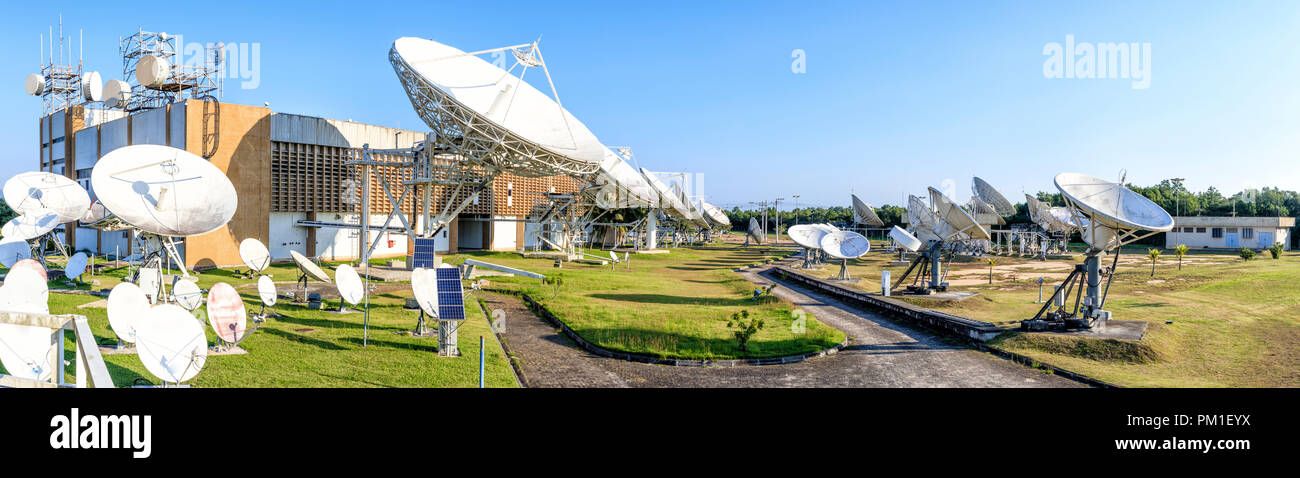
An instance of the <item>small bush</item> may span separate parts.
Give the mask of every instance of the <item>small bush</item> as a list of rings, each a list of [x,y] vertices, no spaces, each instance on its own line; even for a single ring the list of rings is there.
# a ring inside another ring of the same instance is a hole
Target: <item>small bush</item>
[[[763,320],[755,317],[751,319],[747,310],[743,310],[733,314],[727,324],[728,328],[736,328],[733,334],[738,344],[739,349],[743,351],[747,351],[747,343],[753,335],[763,328],[765,324]]]
[[[1281,242],[1271,245],[1268,250],[1274,260],[1279,259],[1284,251],[1284,246]]]
[[[1240,250],[1239,255],[1243,260],[1248,261],[1252,259],[1256,254],[1253,250],[1244,247]]]

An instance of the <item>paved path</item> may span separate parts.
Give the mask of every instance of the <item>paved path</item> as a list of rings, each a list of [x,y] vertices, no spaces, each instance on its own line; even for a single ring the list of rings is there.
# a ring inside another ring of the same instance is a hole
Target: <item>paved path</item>
[[[814,314],[818,320],[841,330],[854,339],[845,349],[836,354],[787,365],[724,367],[684,367],[644,364],[596,356],[580,348],[550,324],[532,314],[517,297],[483,293],[490,308],[500,308],[506,313],[507,326],[502,338],[511,353],[517,357],[527,386],[534,387],[959,387],[1082,387],[1079,383],[1048,374],[959,345],[954,345],[929,332],[900,325],[877,316],[856,310],[812,291],[788,286],[782,282],[773,293]],[[745,271],[742,276],[756,283],[771,283],[770,278]]]

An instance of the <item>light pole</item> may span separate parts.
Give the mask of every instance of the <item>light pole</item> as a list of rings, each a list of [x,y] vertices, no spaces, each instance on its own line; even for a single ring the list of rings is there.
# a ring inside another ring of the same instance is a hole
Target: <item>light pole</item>
[[[780,242],[780,232],[779,227],[780,223],[779,208],[779,203],[785,198],[776,198],[774,203],[775,213],[775,220],[774,227],[775,239],[774,245],[779,244]]]
[[[798,205],[797,201],[800,196],[801,195],[792,195],[792,197],[794,201],[794,208],[795,220],[794,218],[795,225],[798,225],[798,214],[799,212]]]
[[[1182,188],[1182,184],[1185,178],[1173,178],[1169,180],[1175,184],[1174,190],[1176,202],[1176,210],[1175,217],[1180,216],[1180,202],[1181,198],[1180,191]],[[1181,245],[1181,232],[1182,228],[1180,225],[1175,233],[1175,242]],[[1177,226],[1176,220],[1175,225]]]

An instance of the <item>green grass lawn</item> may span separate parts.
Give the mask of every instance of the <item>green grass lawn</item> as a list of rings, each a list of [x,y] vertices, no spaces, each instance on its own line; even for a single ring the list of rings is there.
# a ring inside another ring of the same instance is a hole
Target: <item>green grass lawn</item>
[[[273,310],[282,316],[271,318],[240,345],[249,353],[242,355],[209,356],[203,370],[189,383],[196,387],[476,387],[478,383],[479,336],[486,339],[486,387],[516,387],[513,370],[476,302],[467,300],[466,320],[457,332],[461,357],[439,357],[436,353],[437,337],[417,338],[401,333],[415,327],[417,312],[402,309],[403,298],[411,295],[408,286],[398,291],[371,296],[368,346],[362,347],[363,316],[360,312],[342,315],[291,305],[283,297]],[[116,335],[110,330],[104,307],[76,308],[101,298],[87,295],[51,293],[50,312],[86,315],[95,336],[115,341]],[[135,354],[103,355],[109,370],[117,386],[129,386],[139,378],[158,383],[145,369]],[[229,270],[210,270],[194,277],[204,290],[217,282],[227,282],[237,287],[251,313],[261,304],[254,287],[238,288],[256,281],[238,278]],[[267,270],[277,282],[297,279],[296,266],[278,263]],[[96,291],[119,283],[126,272],[121,269],[94,276]],[[216,344],[216,336],[205,322],[209,344]],[[66,345],[66,360],[73,361],[71,339]],[[326,300],[326,308],[337,307],[338,301]],[[65,284],[52,282],[51,287],[70,288]],[[280,285],[281,293],[290,286]]]
[[[1180,272],[1177,257],[1167,250],[1160,258],[1153,278],[1149,259],[1126,249],[1106,303],[1115,320],[1141,320],[1149,323],[1145,338],[1137,343],[1010,333],[994,342],[1000,346],[1036,359],[1120,385],[1156,387],[1300,387],[1300,286],[1300,253],[1288,252],[1278,261],[1264,253],[1249,261],[1243,261],[1233,252],[1214,253],[1202,251],[1187,254]],[[1032,317],[1039,309],[1036,277],[1045,276],[1044,296],[1048,296],[1074,261],[1040,261],[1024,258],[998,257],[992,284],[987,283],[989,265],[982,262],[953,263],[949,278],[954,290],[977,291],[980,295],[960,302],[943,302],[919,298],[904,298],[909,302],[966,317],[1007,325]],[[878,293],[881,269],[890,269],[896,279],[906,268],[887,266],[892,256],[874,252],[850,266],[851,273],[863,279],[857,286]],[[838,266],[830,265],[812,273],[825,278],[839,271]]]
[[[758,301],[751,300],[754,286],[731,269],[758,262],[773,256],[737,248],[721,251],[708,251],[679,248],[668,254],[633,254],[629,264],[619,264],[613,270],[608,266],[564,263],[562,268],[554,269],[552,260],[522,257],[514,253],[482,253],[460,254],[445,258],[448,262],[459,263],[467,257],[550,275],[560,274],[565,282],[555,297],[552,289],[536,280],[518,277],[488,277],[491,286],[522,291],[542,303],[581,336],[595,344],[612,350],[663,357],[695,359],[719,359],[769,357],[811,352],[828,348],[845,340],[843,333],[818,321],[789,303],[770,296]],[[742,309],[764,320],[766,326],[751,338],[747,350],[740,350],[727,323],[728,317]],[[795,326],[798,314],[804,317],[802,330]]]

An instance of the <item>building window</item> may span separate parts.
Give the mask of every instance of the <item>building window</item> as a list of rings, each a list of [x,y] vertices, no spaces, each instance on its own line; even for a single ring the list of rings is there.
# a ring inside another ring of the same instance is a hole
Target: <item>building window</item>
[[[1223,236],[1223,229],[1221,228],[1212,228],[1212,238],[1222,238]]]
[[[1194,228],[1192,227],[1186,227],[1181,231],[1184,233],[1192,233],[1194,232]]]
[[[1237,234],[1238,232],[1238,228],[1233,227],[1231,228],[1227,228],[1227,230],[1226,232],[1230,234]]]
[[[1242,228],[1242,238],[1245,239],[1252,239],[1253,237],[1253,228]]]
[[[1197,233],[1204,233],[1206,232],[1206,228],[1204,227],[1200,227],[1196,228],[1196,230]]]

